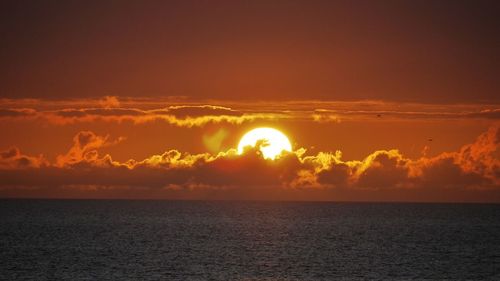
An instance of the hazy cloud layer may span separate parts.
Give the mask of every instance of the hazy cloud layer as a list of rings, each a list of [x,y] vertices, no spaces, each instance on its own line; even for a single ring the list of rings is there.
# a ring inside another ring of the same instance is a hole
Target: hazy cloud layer
[[[234,102],[222,101],[192,102],[177,98],[179,100],[152,100],[128,99],[120,100],[116,97],[108,96],[97,100],[42,101],[30,100],[10,100],[4,99],[0,101],[0,119],[16,119],[39,120],[57,124],[71,124],[79,122],[93,122],[97,121],[114,122],[132,122],[136,124],[155,121],[162,121],[177,126],[187,127],[200,126],[210,123],[217,123],[224,122],[238,124],[255,120],[287,119],[300,120],[307,120],[320,123],[331,122],[339,123],[345,120],[408,120],[479,119],[496,120],[500,119],[500,105],[490,104],[427,104],[401,103],[378,101],[318,101]]]

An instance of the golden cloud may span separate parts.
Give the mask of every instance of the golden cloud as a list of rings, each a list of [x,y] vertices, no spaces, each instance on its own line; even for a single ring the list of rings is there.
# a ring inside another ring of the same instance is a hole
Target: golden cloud
[[[0,118],[20,119],[20,118],[36,120],[40,120],[55,124],[64,125],[85,122],[94,122],[98,121],[111,122],[131,122],[137,124],[158,121],[162,121],[175,126],[184,127],[191,127],[202,126],[211,123],[219,123],[224,122],[232,124],[238,124],[259,119],[265,119],[269,120],[286,118],[286,115],[273,113],[246,113],[223,109],[211,106],[207,106],[195,107],[180,107],[149,110],[143,110],[132,108],[95,108],[73,109],[64,109],[52,111],[37,111],[33,109],[6,109],[0,110]]]
[[[405,191],[411,192],[432,190],[435,194],[473,190],[477,192],[486,190],[500,192],[500,164],[499,160],[500,126],[496,125],[478,137],[475,142],[464,146],[457,152],[445,153],[430,158],[424,157],[414,160],[405,157],[397,150],[385,150],[375,151],[362,160],[343,162],[341,152],[322,152],[309,156],[304,149],[282,154],[277,160],[265,160],[258,149],[251,149],[240,155],[233,149],[216,154],[190,154],[172,150],[140,160],[131,160],[123,162],[114,161],[110,155],[100,156],[99,148],[118,143],[121,139],[110,141],[108,136],[100,136],[88,131],[79,132],[73,139],[73,145],[68,152],[59,156],[54,164],[40,157],[32,157],[22,154],[16,147],[0,153],[0,188],[3,195],[13,194],[22,187],[46,192],[55,196],[61,192],[65,194],[71,191],[81,195],[88,191],[90,195],[125,197],[140,192],[141,196],[151,197],[174,193],[180,196],[186,192],[194,197],[201,196],[205,198],[214,192],[224,199],[224,191],[229,198],[239,198],[244,195],[266,197],[266,193],[277,199],[293,194],[321,191],[326,194],[339,194],[355,192],[374,195]]]

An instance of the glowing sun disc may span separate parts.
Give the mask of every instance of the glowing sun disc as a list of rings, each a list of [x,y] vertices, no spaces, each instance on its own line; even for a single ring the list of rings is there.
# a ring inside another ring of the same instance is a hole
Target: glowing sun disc
[[[262,127],[254,129],[246,133],[241,139],[238,145],[238,154],[242,154],[244,148],[248,146],[255,147],[259,141],[263,141],[263,143],[260,147],[261,154],[267,159],[274,159],[281,154],[283,150],[290,152],[292,151],[292,147],[290,142],[286,135],[278,130],[271,128]]]

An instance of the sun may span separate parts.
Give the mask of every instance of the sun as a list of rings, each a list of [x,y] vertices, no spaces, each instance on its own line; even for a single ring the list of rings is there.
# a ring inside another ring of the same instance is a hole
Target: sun
[[[260,140],[261,142],[260,149],[265,159],[274,159],[284,151],[292,152],[292,147],[290,142],[286,135],[279,131],[273,128],[265,127],[260,128],[256,128],[247,132],[240,140],[238,147],[238,154],[242,154],[245,147],[250,146],[255,147]]]

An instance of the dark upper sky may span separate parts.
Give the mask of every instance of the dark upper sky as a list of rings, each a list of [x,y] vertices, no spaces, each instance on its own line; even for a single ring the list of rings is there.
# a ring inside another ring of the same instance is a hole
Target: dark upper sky
[[[109,95],[126,96],[188,96],[194,99],[304,99],[342,100],[351,99],[380,99],[429,102],[499,102],[500,1],[235,1],[16,1],[2,1],[0,8],[1,35],[0,56],[0,97],[75,98]]]

